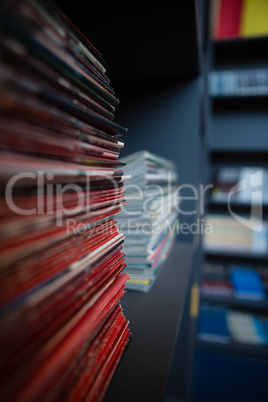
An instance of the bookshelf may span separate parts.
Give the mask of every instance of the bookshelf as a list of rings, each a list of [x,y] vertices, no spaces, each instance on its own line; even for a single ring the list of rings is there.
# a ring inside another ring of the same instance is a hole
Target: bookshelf
[[[196,338],[194,360],[193,401],[205,400],[210,401],[240,400],[249,401],[254,397],[258,400],[265,400],[268,392],[260,379],[267,375],[268,368],[267,347],[266,340],[254,343],[251,339],[236,338],[236,330],[230,324],[230,317],[240,317],[244,320],[266,319],[268,311],[267,298],[255,300],[250,297],[238,297],[230,279],[231,267],[250,269],[253,274],[261,274],[263,284],[266,292],[265,278],[267,274],[267,252],[259,254],[246,249],[236,249],[234,242],[223,248],[219,242],[219,247],[203,248],[203,258],[200,270],[200,306],[198,322],[195,328]],[[241,71],[245,72],[258,70],[267,71],[267,36],[239,37],[215,39],[209,38],[204,54],[207,95],[207,106],[205,110],[206,129],[207,169],[207,183],[215,183],[221,169],[267,168],[267,151],[268,147],[267,134],[267,95],[256,92],[248,93],[235,92],[234,81]],[[222,196],[225,187],[218,187],[219,194],[218,201],[212,191],[206,201],[206,214],[215,217],[225,215],[226,221],[231,217],[230,208],[236,217],[250,218],[252,211],[265,223],[267,218],[267,202],[258,206],[249,200],[233,199],[228,206],[228,200]],[[211,73],[217,73],[230,72],[229,78],[221,83],[223,90],[211,91]],[[224,391],[220,394],[218,388],[229,388],[228,396]],[[211,326],[211,332],[201,326],[205,323]],[[238,373],[231,368],[235,366]],[[248,380],[252,386],[246,385]],[[230,232],[230,239],[234,232]],[[204,308],[204,315],[200,313]],[[226,320],[228,324],[225,328]]]
[[[209,144],[211,151],[215,152],[222,151],[231,151],[239,150],[240,152],[255,151],[257,152],[266,149],[266,128],[268,123],[267,116],[267,105],[268,99],[266,94],[262,95],[258,94],[249,96],[215,96],[211,98],[211,111],[210,128],[208,133],[209,137]],[[265,58],[268,39],[261,37],[261,38],[229,40],[230,41],[212,41],[210,44],[210,71],[218,72],[221,71],[230,71],[236,73],[242,71],[251,71],[262,70],[267,72],[268,62],[267,57]],[[259,130],[254,130],[257,124]],[[246,137],[247,141],[243,141]]]

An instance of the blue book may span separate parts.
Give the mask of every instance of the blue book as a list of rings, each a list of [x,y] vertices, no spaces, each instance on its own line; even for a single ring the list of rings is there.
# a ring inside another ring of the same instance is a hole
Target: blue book
[[[227,309],[223,308],[212,307],[208,306],[209,307],[202,306],[200,309],[198,325],[198,339],[205,340],[213,342],[217,342],[228,343],[230,340],[230,334],[227,323]]]
[[[265,289],[260,276],[258,272],[253,269],[250,269],[241,267],[233,266],[230,272],[230,279],[234,289],[234,294],[238,297],[254,299],[259,300],[263,300],[266,298],[266,294]]]
[[[258,317],[254,317],[254,321],[256,330],[261,340],[262,345],[263,344],[267,344],[268,342],[268,323],[267,319],[262,319]]]

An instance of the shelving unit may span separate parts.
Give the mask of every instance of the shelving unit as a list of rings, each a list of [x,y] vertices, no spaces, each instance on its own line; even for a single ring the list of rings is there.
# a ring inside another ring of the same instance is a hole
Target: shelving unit
[[[190,0],[183,2],[167,2],[145,8],[144,3],[138,2],[127,8],[125,1],[106,4],[94,2],[89,6],[84,0],[77,0],[74,4],[56,0],[58,5],[101,52],[107,63],[107,71],[120,103],[117,110],[117,123],[129,129],[124,138],[125,146],[121,153],[122,157],[139,150],[148,150],[175,162],[178,168],[179,182],[182,197],[189,197],[189,188],[200,189],[200,185],[210,184],[221,166],[255,166],[268,167],[268,96],[210,97],[208,75],[211,70],[268,67],[267,37],[210,42],[207,30],[208,0]],[[228,308],[238,311],[256,313],[268,313],[268,300],[257,301],[237,298],[231,295],[203,294],[201,287],[203,278],[202,267],[207,261],[213,264],[235,262],[266,266],[268,271],[267,255],[244,252],[203,250],[201,227],[195,232],[179,233],[176,245],[150,292],[145,294],[129,290],[122,300],[124,314],[128,320],[132,338],[120,362],[105,396],[104,402],[146,401],[161,402],[238,401],[240,396],[244,402],[253,401],[254,389],[258,389],[261,400],[267,400],[268,350],[267,345],[246,345],[231,341],[225,344],[198,339],[199,309],[203,304]],[[200,209],[200,200],[190,194],[191,199],[183,200],[181,206],[180,223],[190,228],[205,217]],[[213,203],[207,191],[205,202],[205,213],[229,213],[226,203]],[[247,216],[251,214],[251,204],[231,204],[235,213]],[[255,384],[248,382],[243,394],[239,394],[242,382],[246,378],[253,379]],[[261,208],[263,219],[268,219],[268,204]],[[233,382],[237,382],[237,389],[230,393]],[[216,386],[225,389],[219,397]]]
[[[208,132],[210,152],[238,151],[243,152],[263,151],[263,149],[267,149],[267,133],[268,119],[267,115],[268,103],[268,97],[259,95],[255,97],[217,97],[210,99],[211,111],[211,116],[209,117],[210,125]],[[255,38],[211,41],[208,57],[210,58],[210,71],[229,70],[239,70],[263,68],[268,68],[267,49],[268,37],[253,37]]]
[[[267,160],[268,142],[267,133],[268,121],[267,117],[268,101],[267,95],[245,96],[211,96],[209,89],[209,74],[213,71],[235,71],[268,67],[267,49],[268,37],[253,37],[255,38],[224,40],[209,40],[205,52],[205,73],[207,85],[207,104],[205,120],[207,129],[205,134],[208,160],[207,179],[208,184],[213,182],[220,168],[225,167],[235,168],[252,167],[267,168]],[[232,340],[225,343],[202,339],[198,339],[198,320],[196,329],[196,340],[194,346],[194,372],[192,401],[197,402],[201,400],[212,401],[236,401],[267,400],[268,392],[262,380],[268,373],[268,345],[254,345],[247,343],[239,343]],[[232,292],[224,294],[215,290],[211,293],[202,291],[202,284],[206,277],[212,279],[213,275],[206,276],[201,267],[199,276],[200,290],[200,309],[204,306],[255,315],[268,314],[268,306],[267,299],[257,300],[236,297]],[[207,250],[203,248],[202,267],[208,263],[212,266],[234,264],[239,264],[257,269],[257,266],[267,267],[267,254],[259,254],[234,249],[218,250]],[[210,193],[206,200],[206,213],[230,216],[227,202],[213,201]],[[252,211],[251,203],[232,202],[230,205],[234,213],[244,217],[249,218]],[[258,206],[257,215],[262,217],[263,221],[267,220],[267,204]],[[226,274],[230,286],[229,270]],[[214,275],[221,282],[220,275]]]

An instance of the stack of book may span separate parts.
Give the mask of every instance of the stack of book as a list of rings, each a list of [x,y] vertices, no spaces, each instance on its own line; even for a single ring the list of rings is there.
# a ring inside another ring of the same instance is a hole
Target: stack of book
[[[268,70],[265,68],[253,68],[255,69],[233,70],[226,70],[214,71],[210,73],[209,78],[209,89],[211,96],[218,97],[232,97],[255,96],[268,95]]]
[[[245,204],[251,205],[252,207],[258,205],[260,206],[268,204],[268,170],[261,167],[254,167],[246,166],[242,167],[226,166],[221,166],[217,172],[216,176],[213,181],[213,187],[211,197],[212,202],[217,203],[227,203],[240,205]]]
[[[0,308],[1,400],[6,401],[101,401],[129,339],[129,328],[120,303],[128,276],[123,270],[126,264],[123,249],[124,235],[119,231],[116,219],[125,200],[123,164],[119,162],[120,150],[124,144],[121,137],[127,130],[113,121],[115,109],[119,103],[105,73],[104,60],[96,49],[52,2],[37,0],[10,0],[0,2],[0,46],[1,50],[0,75],[1,94],[0,103],[0,217],[0,239],[1,279]]]
[[[219,296],[231,296],[233,293],[233,289],[229,281],[228,280],[212,279],[204,279],[201,284],[201,291],[203,294]]]
[[[176,236],[178,229],[178,213],[179,193],[177,185],[177,173],[175,164],[171,161],[163,157],[147,151],[138,151],[120,160],[127,165],[123,168],[126,174],[132,174],[131,178],[125,188],[126,194],[126,198],[129,203],[123,209],[123,213],[118,217],[119,227],[126,237],[124,248],[126,255],[127,266],[124,270],[131,276],[126,284],[126,288],[141,291],[146,291],[150,290],[174,245]]]
[[[267,266],[247,264],[241,262],[231,263],[220,264],[205,263],[202,271],[203,277],[201,283],[201,292],[206,295],[223,296],[231,297],[235,299],[251,300],[256,301],[267,301],[267,288],[268,284],[267,271]]]
[[[219,252],[229,252],[238,253],[243,252],[246,254],[266,255],[268,247],[268,229],[267,222],[263,221],[259,218],[254,216],[250,218],[240,215],[242,216],[233,213],[233,216],[228,214],[216,214],[211,213],[206,215],[205,220],[206,227],[207,229],[203,237],[203,246],[205,250]]]

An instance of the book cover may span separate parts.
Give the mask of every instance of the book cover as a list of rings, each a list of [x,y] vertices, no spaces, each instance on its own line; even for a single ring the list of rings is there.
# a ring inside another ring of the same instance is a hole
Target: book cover
[[[242,5],[242,0],[220,0],[220,6],[218,24],[218,28],[216,32],[216,39],[226,39],[235,38],[239,36],[240,32],[240,21]]]
[[[241,19],[240,35],[244,37],[264,36],[268,35],[268,4],[267,0],[244,0],[243,3]]]
[[[265,290],[260,276],[257,272],[252,269],[245,268],[241,267],[232,266],[230,273],[230,279],[235,291],[235,296],[248,299],[264,300],[266,297]]]
[[[198,338],[201,340],[224,343],[228,343],[230,340],[230,333],[228,328],[226,319],[227,315],[227,309],[223,308],[214,307],[208,306],[202,306],[200,309],[198,325]]]

